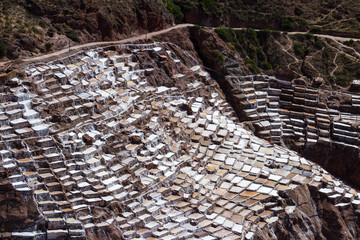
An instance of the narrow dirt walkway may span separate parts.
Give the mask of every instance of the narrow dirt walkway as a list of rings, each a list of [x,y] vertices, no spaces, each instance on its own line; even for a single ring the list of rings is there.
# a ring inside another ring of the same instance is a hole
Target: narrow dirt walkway
[[[58,51],[49,54],[43,55],[36,57],[27,58],[13,61],[0,62],[0,67],[6,66],[8,64],[14,62],[25,62],[29,63],[30,62],[43,61],[50,58],[65,54],[69,52],[74,53],[74,51],[77,51],[88,48],[105,46],[110,45],[122,44],[135,41],[142,40],[149,38],[171,31],[171,30],[185,28],[191,26],[196,26],[193,24],[179,24],[163,30],[158,31],[131,37],[121,40],[116,41],[98,42],[93,42],[75,46]],[[354,38],[341,37],[328,35],[318,34],[312,34],[319,37],[331,39],[338,42],[342,42],[352,40],[360,40],[360,39]],[[302,34],[306,34],[309,32],[287,32],[288,35]],[[247,28],[232,28],[235,30],[244,30]],[[342,44],[342,48],[343,47],[351,48],[346,46]],[[255,29],[255,31],[259,31],[262,29]],[[360,56],[360,54],[355,51],[358,56]],[[213,27],[207,27],[210,28],[215,28]]]
[[[74,53],[74,51],[83,50],[81,49],[111,45],[122,44],[130,42],[138,41],[139,40],[143,40],[171,31],[171,30],[193,26],[193,24],[180,24],[169,28],[158,31],[140,35],[116,41],[98,42],[93,42],[75,46],[44,55],[38,56],[39,57],[34,57],[22,59],[20,61],[26,62],[30,62],[43,61],[49,58],[55,57],[69,52]],[[8,61],[6,62],[0,62],[0,66],[4,66],[7,64],[11,63],[13,61]]]
[[[338,66],[336,62],[338,54],[338,52],[337,52],[333,60],[333,65],[334,63],[335,67],[330,73],[330,77],[331,75],[333,77],[335,72],[338,68]]]

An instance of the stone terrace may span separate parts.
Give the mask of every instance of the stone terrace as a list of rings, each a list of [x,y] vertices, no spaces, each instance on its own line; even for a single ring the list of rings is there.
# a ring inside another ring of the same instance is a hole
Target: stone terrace
[[[273,77],[263,76],[248,76],[240,78],[235,77],[242,90],[239,103],[243,103],[243,112],[244,120],[253,122],[258,136],[276,143],[281,143],[285,140],[290,139],[295,139],[297,143],[304,145],[313,145],[319,142],[320,143],[344,146],[356,150],[359,148],[360,120],[358,113],[360,109],[360,95],[343,93],[301,86],[293,85],[288,81],[277,79]],[[328,106],[319,100],[321,94],[326,93],[330,96],[338,94],[351,99],[350,105],[332,106]]]
[[[73,56],[60,62],[52,62],[39,66],[28,66],[24,79],[12,79],[13,87],[2,87],[1,97],[2,103],[0,112],[1,164],[9,172],[11,182],[17,191],[33,194],[40,212],[46,220],[48,228],[45,233],[35,227],[27,232],[12,232],[12,238],[54,239],[84,239],[95,232],[107,232],[111,229],[117,229],[124,239],[252,239],[257,229],[270,228],[278,221],[278,214],[285,211],[284,203],[280,193],[304,184],[314,187],[339,208],[350,206],[358,209],[360,202],[358,192],[336,179],[319,166],[300,157],[294,152],[256,137],[239,123],[232,108],[222,97],[217,86],[193,58],[184,63],[168,45],[159,43],[150,45],[132,45],[120,46],[117,51],[100,49]],[[154,65],[170,62],[175,66],[168,80],[193,79],[184,86],[166,86],[150,84],[149,80],[159,69],[145,67],[142,56],[151,56]],[[277,132],[281,125],[280,109],[273,100],[269,105],[269,110],[274,105],[276,117],[266,123],[259,122],[265,131]],[[246,89],[248,100],[259,107],[266,105],[267,98],[264,93],[253,91],[252,81]],[[304,121],[288,119],[292,124],[303,128]],[[347,127],[339,123],[333,126],[340,131],[347,131]],[[248,110],[249,118],[257,119],[256,114]],[[318,139],[306,133],[304,139]],[[292,135],[301,131],[293,127]],[[324,120],[324,130],[328,123]],[[348,144],[356,144],[343,140]]]

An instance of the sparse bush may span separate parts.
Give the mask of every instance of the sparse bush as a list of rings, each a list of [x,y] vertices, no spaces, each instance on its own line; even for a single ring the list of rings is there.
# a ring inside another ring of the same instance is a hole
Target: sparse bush
[[[249,70],[253,73],[260,73],[260,70],[257,65],[255,61],[251,59],[248,58],[244,60],[245,63]]]
[[[7,47],[4,41],[0,40],[0,58],[4,57],[5,55],[6,57],[7,51]]]
[[[304,34],[296,34],[294,35],[298,41],[303,42],[306,40],[306,35]]]
[[[253,73],[260,73],[260,69],[255,65],[253,64],[249,66],[248,65],[249,70]]]
[[[32,28],[31,26],[31,31],[37,34],[40,34],[41,32],[39,29],[33,26]]]
[[[181,8],[185,11],[190,11],[192,9],[197,5],[190,0],[182,0],[181,3]]]
[[[252,28],[247,28],[246,30],[246,34],[249,40],[254,42],[257,41],[257,35],[256,31]]]
[[[183,11],[182,13],[181,8],[170,0],[165,0],[167,10],[173,15],[176,22],[181,22],[183,20],[184,16]]]
[[[55,32],[56,31],[52,28],[50,28],[47,32],[47,33],[49,37],[53,37]]]
[[[336,81],[335,81],[337,85],[344,87],[350,86],[350,85],[354,79],[352,76],[342,75],[337,75],[336,77]]]
[[[261,65],[264,70],[271,70],[272,69],[272,65],[269,63],[265,61],[264,63],[263,61]]]
[[[300,55],[298,56],[302,56],[304,55],[304,51],[303,44],[299,43],[294,43],[294,46],[293,46],[295,54]]]
[[[68,24],[64,23],[61,25],[66,29],[70,29],[70,26]]]
[[[254,59],[254,61],[257,55],[257,47],[251,44],[250,44],[247,49],[247,53],[250,59]]]
[[[299,18],[298,20],[301,26],[306,28],[307,27],[309,22],[308,21],[308,20],[303,18]]]
[[[267,60],[266,59],[266,55],[261,47],[258,47],[257,50],[257,56],[258,62],[263,61]]]
[[[219,36],[221,39],[227,42],[234,42],[236,41],[235,34],[233,30],[234,29],[228,28],[216,28],[215,31]]]
[[[79,41],[77,33],[73,30],[70,30],[70,31],[66,33],[66,36],[69,38],[73,41],[77,42]]]
[[[312,33],[306,33],[305,36],[307,40],[312,40],[314,36]]]
[[[46,51],[50,51],[53,45],[52,43],[48,42],[46,44],[45,42],[45,47]]]
[[[310,31],[310,32],[314,34],[322,32],[321,31],[321,27],[317,26],[315,26],[311,28]]]
[[[315,47],[318,49],[322,49],[324,46],[324,42],[323,41],[319,39],[319,41],[318,39],[315,43]]]
[[[217,63],[220,65],[224,64],[224,57],[221,52],[215,49],[216,50],[212,50],[211,52],[215,58]]]
[[[288,18],[283,19],[280,25],[280,27],[284,30],[292,30],[296,29],[296,25],[293,18],[292,17],[288,17]]]
[[[245,64],[256,64],[256,62],[254,60],[247,58],[244,60]]]
[[[354,40],[352,38],[351,40],[345,41],[344,44],[348,46],[352,46],[354,44]]]
[[[201,5],[203,10],[204,10],[206,14],[210,15],[214,15],[219,14],[218,11],[218,3],[213,0],[201,0],[199,1]]]
[[[43,28],[46,28],[46,22],[42,20],[39,21],[39,26]]]

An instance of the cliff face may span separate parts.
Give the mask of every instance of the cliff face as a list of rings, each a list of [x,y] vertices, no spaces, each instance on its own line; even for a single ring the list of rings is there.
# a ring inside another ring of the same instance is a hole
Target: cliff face
[[[289,239],[358,239],[360,235],[359,222],[359,214],[356,209],[349,205],[340,209],[335,206],[334,202],[331,202],[318,192],[319,189],[313,188],[303,185],[287,192],[284,192],[282,196],[288,203],[285,212],[279,215],[279,221],[272,230],[275,235],[275,239],[280,239],[282,240]]]
[[[45,229],[45,223],[37,208],[37,206],[33,198],[31,191],[27,193],[15,190],[8,178],[8,176],[5,172],[4,169],[0,169],[0,232],[6,237],[11,237],[6,234],[12,232],[31,232],[43,229]]]

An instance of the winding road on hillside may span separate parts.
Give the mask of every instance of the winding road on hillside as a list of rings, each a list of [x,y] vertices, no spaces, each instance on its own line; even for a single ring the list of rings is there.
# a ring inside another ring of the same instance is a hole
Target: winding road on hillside
[[[170,31],[176,29],[187,28],[185,27],[196,26],[193,24],[178,24],[166,29],[162,30],[139,35],[116,41],[110,41],[92,42],[84,44],[74,46],[54,52],[48,54],[42,55],[35,57],[27,58],[19,60],[19,59],[15,61],[27,63],[47,60],[47,59],[58,56],[68,53],[73,53],[79,50],[82,50],[88,48],[106,46],[111,45],[122,44],[136,41],[140,40],[144,40]],[[342,37],[329,35],[317,34],[312,35],[317,36],[323,38],[328,38],[333,40],[342,42],[352,40],[360,40],[360,39],[354,38]],[[303,34],[307,34],[309,32],[288,32],[289,35]],[[8,64],[15,62],[13,61],[8,61],[6,62],[0,62],[0,67],[5,66]],[[244,30],[247,28],[232,28],[235,30]],[[216,28],[214,27],[204,27],[207,28]],[[260,31],[260,29],[255,29],[256,31]]]

